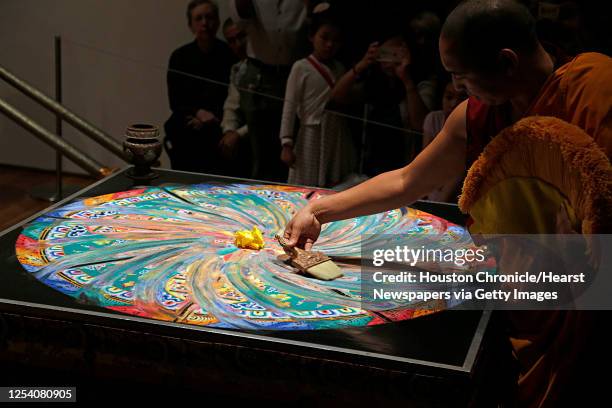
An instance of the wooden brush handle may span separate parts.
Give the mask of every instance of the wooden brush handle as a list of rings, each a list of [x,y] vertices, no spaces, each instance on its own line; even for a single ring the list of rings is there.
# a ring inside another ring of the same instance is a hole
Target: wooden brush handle
[[[288,241],[283,237],[279,236],[281,235],[276,234],[275,237],[287,255],[288,255],[293,258],[297,257],[298,253],[297,254],[296,248],[291,247],[288,245]]]

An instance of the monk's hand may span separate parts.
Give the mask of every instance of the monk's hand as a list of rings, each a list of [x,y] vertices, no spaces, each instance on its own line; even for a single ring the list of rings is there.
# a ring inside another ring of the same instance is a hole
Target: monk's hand
[[[311,250],[313,244],[319,237],[321,230],[321,224],[309,205],[307,205],[299,211],[287,225],[284,232],[284,238],[287,239],[290,247],[298,246],[307,250]]]

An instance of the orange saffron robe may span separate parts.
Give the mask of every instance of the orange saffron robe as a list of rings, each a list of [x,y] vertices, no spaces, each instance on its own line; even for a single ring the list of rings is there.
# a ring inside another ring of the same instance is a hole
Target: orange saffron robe
[[[589,311],[520,311],[506,313],[512,330],[510,336],[514,351],[521,367],[519,378],[519,405],[531,408],[540,408],[556,406],[562,396],[584,372],[587,362],[581,362],[584,353],[590,352],[593,360],[601,349],[594,348],[596,323],[604,318],[603,312]],[[580,127],[593,138],[606,154],[608,158],[612,157],[612,58],[598,53],[585,53],[577,56],[554,71],[549,77],[532,103],[525,116],[553,116]],[[504,128],[511,125],[509,105],[489,106],[470,96],[466,118],[466,128],[468,137],[467,152],[467,163],[468,167],[476,160],[488,142]],[[524,233],[551,233],[552,231],[526,231]]]
[[[532,103],[525,116],[552,116],[578,126],[591,136],[604,151],[608,158],[612,157],[612,58],[598,53],[585,53],[577,56],[553,72],[549,77]],[[489,141],[503,129],[512,124],[509,103],[496,106],[487,105],[470,96],[466,114],[467,146],[467,166],[469,167],[477,158]]]

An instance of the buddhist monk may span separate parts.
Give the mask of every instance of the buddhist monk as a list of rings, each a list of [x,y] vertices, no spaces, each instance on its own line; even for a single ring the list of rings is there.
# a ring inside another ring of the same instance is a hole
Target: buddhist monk
[[[536,37],[534,19],[526,7],[512,0],[468,0],[458,4],[445,21],[439,40],[441,60],[446,70],[451,73],[455,87],[468,92],[469,98],[454,109],[439,134],[416,159],[402,168],[382,174],[348,190],[310,202],[293,217],[284,230],[289,243],[310,249],[319,236],[323,223],[381,212],[407,205],[430,192],[472,164],[494,136],[523,117],[543,115],[556,117],[579,127],[591,137],[610,159],[612,152],[612,116],[610,106],[612,98],[612,59],[602,54],[585,52],[566,62],[548,53]],[[545,376],[539,372],[548,350],[546,344],[539,342],[542,337],[550,338],[576,329],[568,326],[568,321],[551,321],[542,325],[542,336],[521,338],[520,330],[510,334],[520,367],[517,401],[519,406],[534,407],[556,406],[564,391],[571,393],[572,389],[567,380],[584,374],[579,372],[572,373],[570,367],[563,373],[556,373],[564,365],[557,361],[545,361]],[[537,319],[547,319],[546,314],[541,314]]]

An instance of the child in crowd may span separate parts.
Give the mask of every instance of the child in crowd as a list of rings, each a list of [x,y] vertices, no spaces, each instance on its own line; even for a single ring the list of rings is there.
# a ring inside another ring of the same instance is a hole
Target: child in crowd
[[[314,13],[310,37],[314,51],[306,58],[299,60],[293,65],[288,79],[282,116],[280,137],[282,146],[281,159],[289,168],[288,183],[324,187],[331,187],[340,182],[354,170],[356,155],[346,122],[342,117],[325,109],[336,81],[344,72],[343,65],[334,59],[340,47],[342,38],[339,26],[328,16],[328,12]],[[296,114],[300,122],[298,134],[294,138],[294,126]]]
[[[423,149],[425,149],[437,135],[442,128],[447,118],[450,114],[463,100],[467,99],[467,95],[465,91],[457,91],[450,79],[446,84],[442,98],[442,110],[431,111],[425,118],[423,125]],[[446,202],[457,202],[457,194],[465,174],[458,174],[457,177],[451,179],[446,183],[432,192],[426,197],[428,200]]]
[[[466,92],[462,90],[460,91],[456,90],[451,80],[449,80],[445,85],[443,89],[442,100],[442,109],[428,113],[424,120],[423,129],[423,149],[432,141],[442,128],[446,119],[456,106],[461,102],[467,98]]]

